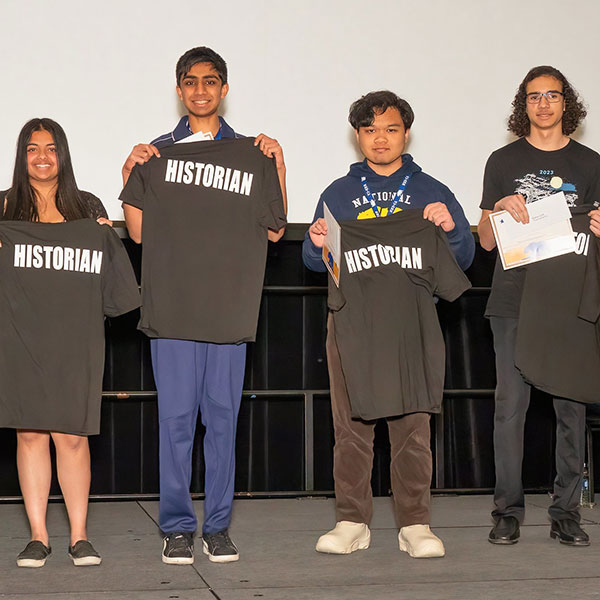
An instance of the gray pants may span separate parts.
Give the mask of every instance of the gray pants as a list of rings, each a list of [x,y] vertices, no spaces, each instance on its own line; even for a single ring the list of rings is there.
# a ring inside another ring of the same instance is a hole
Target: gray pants
[[[530,399],[530,387],[523,379],[515,364],[515,350],[518,318],[490,317],[490,324],[493,332],[496,361],[497,382],[495,394],[494,443],[496,480],[494,499],[495,508],[492,513],[495,521],[504,516],[514,516],[522,523],[524,515],[524,497],[522,481],[523,444],[525,419]],[[585,449],[585,405],[580,403],[562,398],[553,398],[556,417],[556,478],[554,482],[554,500],[548,511],[553,520],[572,519],[579,521],[579,504]]]

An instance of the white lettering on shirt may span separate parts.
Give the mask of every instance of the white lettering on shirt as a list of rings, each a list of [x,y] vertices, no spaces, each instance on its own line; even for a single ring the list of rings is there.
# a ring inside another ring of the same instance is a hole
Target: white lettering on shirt
[[[379,202],[390,202],[394,201],[398,192],[384,191],[372,192],[372,196],[376,203]],[[364,195],[361,197],[356,198],[351,201],[354,207],[355,208],[359,208],[370,203],[367,197]],[[411,196],[403,193],[399,201],[399,203],[406,205],[411,205],[410,198]],[[384,206],[379,208],[385,208]]]
[[[577,255],[582,255],[587,256],[588,254],[590,239],[590,234],[582,233],[584,232],[580,233],[574,232],[575,240],[575,244],[576,246],[575,251]]]
[[[403,269],[423,269],[422,252],[422,248],[418,247],[404,247],[383,245],[379,244],[348,251],[344,251],[344,255],[349,274],[368,269],[376,268],[388,265],[392,263],[398,264]]]
[[[200,186],[217,189],[248,196],[251,194],[254,174],[217,165],[172,159],[167,159],[164,182]]]
[[[248,196],[250,195],[251,187],[252,186],[253,174],[244,172],[242,178],[242,182],[240,190],[240,194],[244,194]]]
[[[13,266],[17,268],[28,268],[71,271],[101,274],[103,251],[56,246],[46,246],[27,244],[15,244]]]
[[[16,244],[14,251],[14,267],[21,267],[21,268],[25,266],[25,245],[21,244]]]
[[[182,182],[186,184],[191,184],[194,178],[193,170],[194,166],[194,163],[190,161],[186,161],[184,164],[184,174],[182,178]]]
[[[165,175],[165,181],[174,182],[176,177],[177,165],[176,161],[172,160],[173,159],[168,159],[167,164],[167,169]]]

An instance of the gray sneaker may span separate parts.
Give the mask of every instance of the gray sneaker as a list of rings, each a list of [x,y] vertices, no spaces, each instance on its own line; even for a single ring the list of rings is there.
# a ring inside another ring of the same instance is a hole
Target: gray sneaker
[[[73,546],[69,546],[68,550],[68,554],[75,566],[90,566],[99,565],[102,561],[101,557],[88,540],[78,540]]]
[[[239,553],[237,548],[230,538],[227,529],[214,533],[203,533],[203,552],[208,555],[210,561],[222,563],[231,562],[239,560]]]
[[[168,564],[182,565],[193,564],[194,560],[193,549],[194,551],[193,534],[189,532],[174,532],[165,536],[163,540],[162,562]]]
[[[18,567],[23,567],[38,568],[44,566],[46,560],[51,553],[51,549],[49,546],[45,546],[40,540],[34,540],[29,542],[23,551],[17,557],[17,563]]]

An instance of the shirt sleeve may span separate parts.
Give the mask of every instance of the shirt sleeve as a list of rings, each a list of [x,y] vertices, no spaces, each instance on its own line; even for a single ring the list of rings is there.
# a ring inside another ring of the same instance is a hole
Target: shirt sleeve
[[[98,225],[105,230],[104,251],[102,270],[102,294],[104,315],[111,317],[118,316],[139,307],[141,303],[141,299],[138,286],[132,266],[126,251],[116,232],[110,227],[106,225]]]
[[[106,210],[101,200],[93,194],[89,192],[84,191],[80,191],[82,201],[83,201],[88,211],[89,217],[94,219],[103,218],[108,219],[108,215]]]
[[[585,195],[584,201],[586,205],[595,205],[594,208],[600,205],[600,159],[596,154],[593,167],[591,171],[589,179],[590,183]]]
[[[465,270],[471,265],[475,254],[475,241],[468,221],[460,204],[454,195],[448,188],[444,187],[444,201],[450,213],[455,224],[454,229],[446,233],[447,238],[451,249],[460,267]]]
[[[146,174],[148,163],[141,165],[136,165],[133,169],[125,186],[120,194],[119,198],[124,204],[128,204],[137,208],[143,210],[146,188],[145,174]]]
[[[471,287],[471,283],[458,265],[452,252],[445,234],[439,227],[436,227],[436,256],[434,272],[433,290],[433,294],[443,299],[451,302],[457,298],[465,291]]]
[[[495,153],[491,154],[487,161],[484,173],[482,199],[480,204],[480,208],[486,210],[493,210],[495,203],[505,195],[501,184],[502,180],[501,171],[499,160]]]
[[[287,221],[283,203],[283,198],[280,184],[275,164],[275,159],[271,159],[264,157],[262,196],[262,208],[260,222],[263,226],[274,231],[278,231],[286,225]]]
[[[314,245],[307,229],[302,247],[302,256],[305,266],[312,271],[322,272],[326,271],[326,267],[322,259],[322,249]],[[323,199],[323,195],[321,195],[316,207],[314,216],[311,225],[318,219],[324,217]]]
[[[600,315],[600,242],[590,231],[590,250],[586,262],[584,279],[578,313],[578,317],[592,323],[596,323]]]

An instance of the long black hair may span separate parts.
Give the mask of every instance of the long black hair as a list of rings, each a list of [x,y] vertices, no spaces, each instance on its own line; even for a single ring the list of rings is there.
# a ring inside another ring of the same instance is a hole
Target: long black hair
[[[55,199],[57,209],[67,221],[89,217],[89,211],[83,201],[75,180],[66,134],[58,123],[48,118],[36,118],[27,122],[20,131],[17,143],[15,165],[13,175],[12,185],[6,196],[6,207],[1,218],[5,220],[38,221],[39,217],[37,209],[37,192],[30,183],[27,160],[27,147],[34,132],[45,130],[51,134],[56,148],[58,163],[58,182]]]

